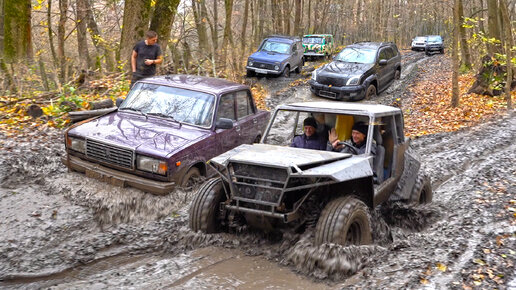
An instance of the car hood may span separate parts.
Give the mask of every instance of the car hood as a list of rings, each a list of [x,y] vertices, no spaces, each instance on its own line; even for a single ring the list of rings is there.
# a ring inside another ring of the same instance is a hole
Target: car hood
[[[374,67],[374,64],[350,63],[349,62],[333,61],[318,71],[317,75],[337,77],[346,78],[357,75],[362,75],[373,67]]]
[[[258,52],[253,53],[249,58],[255,61],[257,61],[269,63],[273,64],[277,62],[277,63],[281,63],[289,57],[289,56],[290,55],[271,52],[262,51],[258,51]]]
[[[294,175],[306,177],[320,177],[324,176],[329,177],[337,181],[341,181],[364,177],[373,175],[369,160],[371,156],[361,155],[357,156],[345,153],[317,150],[313,150],[265,144],[243,144],[214,158],[209,162],[225,167],[231,163],[241,163],[269,167],[291,169]]]
[[[97,141],[109,143],[117,146],[128,147],[140,153],[145,153],[158,156],[167,157],[195,141],[209,135],[209,131],[187,125],[181,125],[173,121],[160,118],[150,117],[146,118],[145,116],[126,112],[114,112],[109,114],[95,119],[71,129],[68,134],[74,136],[94,139]]]

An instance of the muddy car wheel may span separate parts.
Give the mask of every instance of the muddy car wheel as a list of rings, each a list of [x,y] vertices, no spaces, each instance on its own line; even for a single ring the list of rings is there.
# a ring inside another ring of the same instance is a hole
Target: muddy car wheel
[[[370,244],[372,241],[371,229],[367,206],[360,200],[352,196],[345,196],[333,200],[327,204],[321,214],[316,227],[315,244],[319,245],[325,243],[334,243],[342,245],[359,245]]]
[[[415,204],[422,204],[429,203],[431,202],[433,198],[433,194],[430,179],[429,177],[425,175],[419,174],[416,180],[416,182],[412,190],[410,195],[409,202]]]
[[[290,75],[290,68],[287,66],[286,65],[282,73],[282,75],[283,77],[288,78]]]
[[[181,183],[181,187],[188,188],[190,188],[194,186],[199,180],[201,176],[199,169],[195,167],[191,168],[189,170],[184,176]]]
[[[226,196],[223,187],[223,182],[221,178],[213,178],[204,183],[197,192],[193,200],[189,210],[189,226],[192,231],[201,231],[205,233],[215,233],[220,231],[221,227],[221,222],[219,212],[220,203],[226,200]]]
[[[252,70],[247,70],[246,73],[246,77],[253,77],[257,74],[254,73],[256,72]]]
[[[401,75],[401,74],[400,70],[396,70],[394,78],[395,80],[399,80]]]
[[[376,97],[376,87],[372,84],[370,84],[367,89],[366,92],[365,98],[366,100],[370,100],[372,98]]]

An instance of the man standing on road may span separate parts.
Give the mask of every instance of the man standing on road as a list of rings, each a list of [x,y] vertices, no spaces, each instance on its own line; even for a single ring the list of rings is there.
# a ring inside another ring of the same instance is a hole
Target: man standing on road
[[[135,82],[141,79],[153,76],[156,72],[156,64],[162,63],[162,52],[160,47],[157,43],[158,37],[156,32],[152,31],[148,31],[145,36],[147,36],[145,40],[139,42],[134,46],[131,58],[132,77],[131,82],[131,88]]]

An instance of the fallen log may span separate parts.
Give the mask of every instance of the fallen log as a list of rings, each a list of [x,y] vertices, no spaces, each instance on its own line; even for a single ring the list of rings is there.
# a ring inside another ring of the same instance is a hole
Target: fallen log
[[[104,100],[96,102],[90,102],[89,104],[89,108],[90,110],[94,110],[106,108],[110,108],[114,106],[113,100],[108,98]]]
[[[69,112],[68,115],[72,123],[84,120],[90,118],[103,115],[117,110],[119,108],[115,107],[111,107],[113,108],[106,108],[93,110]]]

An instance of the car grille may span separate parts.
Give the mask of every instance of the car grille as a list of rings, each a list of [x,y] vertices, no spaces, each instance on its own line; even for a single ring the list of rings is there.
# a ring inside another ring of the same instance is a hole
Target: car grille
[[[317,82],[321,84],[328,85],[330,85],[340,87],[345,85],[346,80],[342,78],[338,78],[321,76],[317,76]]]
[[[253,63],[253,67],[255,67],[261,69],[265,69],[274,70],[274,65],[272,64],[263,63],[259,62],[255,62]]]
[[[233,194],[235,199],[265,205],[279,205],[282,197],[284,187],[288,180],[288,173],[286,169],[266,167],[261,166],[236,163],[232,163],[229,167],[233,170],[230,170],[231,179],[235,185]]]
[[[133,168],[133,159],[134,154],[133,150],[112,145],[90,139],[86,139],[86,155],[90,158],[106,163],[112,164],[118,166],[128,168]]]

